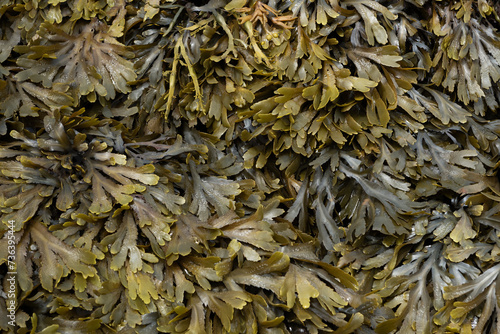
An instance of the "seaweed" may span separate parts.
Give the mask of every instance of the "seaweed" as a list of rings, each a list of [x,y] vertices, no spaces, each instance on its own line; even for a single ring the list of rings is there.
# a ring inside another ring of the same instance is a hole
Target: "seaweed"
[[[500,185],[497,173],[500,162],[500,123],[496,114],[500,98],[500,9],[494,0],[320,0],[144,1],[0,0],[0,279],[5,292],[0,300],[0,331],[7,333],[365,333],[499,333]]]

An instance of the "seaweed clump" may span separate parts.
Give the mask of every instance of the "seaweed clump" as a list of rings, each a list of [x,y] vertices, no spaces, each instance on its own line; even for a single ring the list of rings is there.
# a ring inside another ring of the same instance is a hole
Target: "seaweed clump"
[[[500,333],[500,186],[498,177],[500,122],[496,114],[500,98],[500,10],[493,0],[318,0],[146,1],[2,0],[0,8],[0,277],[5,293],[0,300],[0,329],[6,333],[364,333]],[[15,268],[15,285],[9,282]]]

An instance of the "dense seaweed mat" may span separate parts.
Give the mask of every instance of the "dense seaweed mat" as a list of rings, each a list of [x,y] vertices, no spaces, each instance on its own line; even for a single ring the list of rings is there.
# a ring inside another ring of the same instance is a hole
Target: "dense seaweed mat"
[[[498,180],[500,121],[496,115],[500,99],[500,8],[494,0],[317,0],[147,1],[101,0],[0,0],[0,248],[0,281],[7,290],[8,224],[14,225],[16,246],[16,327],[8,325],[5,293],[0,300],[0,331],[7,333],[403,333],[500,333],[500,185]]]

